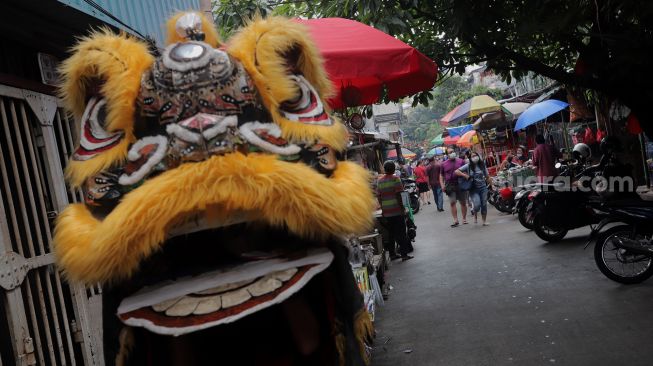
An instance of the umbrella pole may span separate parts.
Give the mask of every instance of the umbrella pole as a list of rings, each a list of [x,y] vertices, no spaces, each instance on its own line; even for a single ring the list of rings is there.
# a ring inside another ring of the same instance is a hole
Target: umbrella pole
[[[568,133],[565,121],[564,120],[564,116],[561,110],[561,118],[563,126],[563,137],[566,151],[569,151],[569,143],[567,137]]]

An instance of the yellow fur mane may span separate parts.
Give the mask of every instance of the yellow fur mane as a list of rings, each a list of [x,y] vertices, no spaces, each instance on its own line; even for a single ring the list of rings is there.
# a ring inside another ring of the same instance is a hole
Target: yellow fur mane
[[[369,228],[375,203],[371,192],[368,172],[356,164],[347,162],[340,163],[333,176],[327,178],[304,164],[283,162],[270,155],[232,153],[224,156],[216,156],[204,162],[183,165],[145,182],[142,186],[126,195],[120,204],[102,221],[95,219],[83,204],[70,205],[59,216],[54,238],[57,260],[69,278],[89,283],[113,280],[129,277],[138,267],[140,261],[160,249],[173,225],[180,222],[180,216],[191,217],[201,214],[221,221],[238,212],[247,212],[252,220],[277,227],[287,227],[291,232],[306,238],[314,238],[363,232]]]

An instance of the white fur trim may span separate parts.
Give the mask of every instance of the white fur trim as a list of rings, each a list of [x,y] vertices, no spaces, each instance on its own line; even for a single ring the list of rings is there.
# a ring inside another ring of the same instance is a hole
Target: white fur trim
[[[153,167],[161,161],[167,152],[167,147],[168,139],[164,136],[159,135],[157,136],[148,136],[141,139],[134,143],[131,147],[128,154],[128,159],[131,161],[135,161],[141,158],[139,150],[148,145],[157,145],[155,152],[139,169],[130,175],[124,174],[121,175],[118,182],[122,185],[131,185],[136,183],[143,179],[148,174],[149,174]]]
[[[171,123],[166,126],[166,131],[169,135],[177,137],[187,142],[195,143],[199,143],[201,140],[201,134],[191,131],[175,123]]]
[[[281,155],[290,155],[299,153],[301,149],[298,145],[290,144],[284,147],[275,145],[261,139],[254,131],[256,129],[265,129],[271,136],[280,137],[281,133],[279,126],[273,123],[262,123],[257,121],[255,122],[249,122],[240,126],[240,132],[249,142],[265,150],[266,151]]]
[[[213,117],[222,118],[222,120],[218,122],[213,126],[207,129],[202,132],[203,137],[207,140],[209,140],[219,134],[223,133],[230,127],[237,127],[238,123],[238,118],[235,116],[224,116],[226,117],[218,116],[211,116]]]

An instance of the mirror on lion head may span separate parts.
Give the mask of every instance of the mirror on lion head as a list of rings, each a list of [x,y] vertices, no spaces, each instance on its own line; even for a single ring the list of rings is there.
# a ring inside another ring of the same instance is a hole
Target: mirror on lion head
[[[54,240],[57,263],[70,281],[105,284],[103,330],[105,363],[123,365],[204,365],[219,362],[259,365],[270,364],[353,365],[366,364],[371,325],[351,273],[342,237],[369,229],[374,202],[365,169],[340,159],[348,139],[346,128],[332,116],[324,101],[332,89],[315,47],[301,24],[282,18],[256,19],[223,45],[216,32],[200,13],[179,13],[168,22],[168,43],[158,59],[149,54],[145,44],[128,36],[103,30],[82,38],[62,67],[62,97],[79,122],[80,140],[66,170],[70,185],[83,189],[84,203],[70,205],[58,217]]]

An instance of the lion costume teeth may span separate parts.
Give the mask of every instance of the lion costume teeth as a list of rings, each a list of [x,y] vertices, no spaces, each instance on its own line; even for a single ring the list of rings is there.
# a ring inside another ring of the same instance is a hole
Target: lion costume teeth
[[[330,114],[324,100],[332,91],[319,55],[303,25],[282,18],[255,19],[224,46],[201,14],[179,13],[168,22],[169,44],[159,58],[152,57],[141,41],[104,30],[81,39],[62,68],[62,95],[68,108],[79,121],[80,141],[66,172],[71,186],[83,188],[85,203],[69,205],[58,217],[54,240],[57,263],[69,279],[86,283],[106,283],[123,296],[146,291],[152,284],[150,269],[166,268],[175,283],[189,269],[193,279],[198,268],[219,268],[221,259],[256,263],[262,270],[246,284],[221,282],[219,269],[215,287],[184,291],[184,281],[173,287],[178,295],[156,293],[158,303],[118,313],[123,324],[116,362],[127,364],[126,348],[138,355],[141,333],[130,327],[143,327],[154,333],[178,335],[201,330],[238,319],[286,301],[311,283],[331,283],[322,277],[336,277],[343,288],[326,286],[326,297],[346,295],[352,299],[354,309],[340,306],[333,314],[343,317],[328,330],[340,360],[365,359],[364,355],[344,357],[350,348],[361,348],[371,329],[360,313],[362,302],[350,274],[336,274],[344,268],[337,237],[366,231],[371,225],[374,203],[367,171],[353,163],[337,161],[347,142],[347,129]],[[173,254],[181,247],[183,253],[208,249],[211,255],[196,254],[202,265],[183,267]],[[314,264],[290,266],[317,248],[330,259]],[[278,238],[270,244],[261,243],[258,230]],[[281,269],[294,272],[286,276],[275,263],[287,263]],[[124,334],[129,334],[129,345],[123,344]],[[344,341],[348,336],[358,339],[353,343]]]

